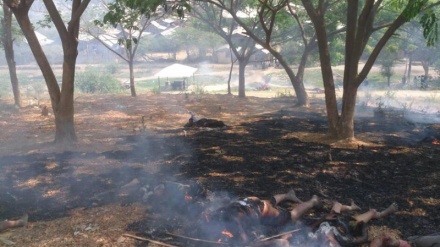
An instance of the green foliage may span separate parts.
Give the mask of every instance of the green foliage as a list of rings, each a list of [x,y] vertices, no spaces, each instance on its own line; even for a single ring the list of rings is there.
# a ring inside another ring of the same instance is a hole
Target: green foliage
[[[293,96],[290,91],[290,90],[285,89],[284,92],[276,92],[276,96],[274,96],[278,98],[287,97],[291,97]]]
[[[160,5],[164,10],[166,12],[169,10],[175,11],[179,17],[184,17],[185,10],[191,11],[191,6],[186,0],[182,0],[173,2],[172,1],[168,2],[163,0],[118,0],[115,2],[122,2],[131,9],[135,9],[144,15],[148,15],[155,12]]]
[[[5,16],[1,8],[0,9],[0,23],[1,21],[0,30],[0,44],[2,49],[4,48],[3,46],[3,42],[5,35],[5,28],[10,28],[14,40],[23,40],[24,38],[24,36],[21,30],[21,29],[12,14],[11,18],[12,18],[10,27],[5,27],[6,23],[5,20]]]
[[[167,52],[172,53],[177,52],[177,45],[170,39],[160,35],[158,36],[148,36],[144,38],[145,42],[140,43],[139,50],[140,53],[162,53]]]
[[[114,77],[107,73],[103,73],[95,69],[87,69],[86,71],[77,73],[76,77],[76,81],[75,83],[77,87],[81,92],[86,93],[94,94],[95,93],[117,93],[121,91],[121,86],[118,80],[117,81]]]
[[[413,19],[419,15],[422,14],[420,18],[420,23],[423,28],[423,35],[426,40],[428,46],[433,46],[438,40],[438,27],[439,29],[438,21],[439,23],[438,13],[432,6],[429,0],[393,0],[395,1],[390,1],[390,5],[399,11],[402,7],[406,8],[402,12],[407,21]]]
[[[432,46],[437,42],[438,38],[438,27],[439,29],[438,23],[438,19],[435,12],[431,9],[421,17],[420,23],[424,29],[423,32],[423,36],[425,37],[428,46]]]
[[[150,19],[154,15],[158,12],[158,8],[162,7],[164,12],[175,11],[179,17],[184,17],[184,11],[186,10],[190,11],[191,7],[186,0],[182,0],[173,2],[169,2],[164,0],[116,0],[108,5],[108,9],[109,11],[105,14],[102,22],[96,21],[95,23],[99,25],[105,24],[109,24],[115,27],[122,23],[123,26],[130,27],[135,27],[137,22],[142,18]]]
[[[436,61],[435,60],[434,67],[434,68],[438,75],[439,74],[440,76],[440,59]]]
[[[178,47],[187,51],[191,55],[190,60],[197,60],[204,59],[208,50],[212,51],[222,43],[222,39],[220,39],[218,35],[211,32],[206,31],[195,28],[190,26],[178,29],[173,33],[171,37],[172,43]]]
[[[425,7],[428,2],[428,0],[391,0],[393,1],[389,1],[389,6],[394,9],[402,12],[404,16],[407,20],[409,20],[415,17],[422,11],[423,7]]]
[[[391,76],[394,74],[393,67],[397,58],[398,47],[393,44],[391,44],[386,47],[385,48],[380,55],[379,64],[380,62],[381,68],[381,75],[382,75],[388,79],[388,83],[389,83]]]
[[[335,65],[340,65],[344,64],[345,60],[345,50],[346,48],[345,39],[344,35],[333,35],[330,37],[330,41],[331,45],[329,46],[330,50],[331,58],[331,63]]]
[[[411,19],[415,17],[421,13],[425,7],[429,4],[429,0],[412,0],[408,1],[408,4],[404,12],[404,16],[405,14],[408,19]]]
[[[150,90],[151,89],[156,88],[154,87],[158,87],[158,82],[156,80],[152,79],[147,79],[149,80],[137,80],[136,82],[136,86],[139,87],[145,88]]]
[[[125,49],[129,50],[133,50],[134,48],[139,42],[138,38],[133,35],[136,32],[143,32],[143,28],[147,25],[145,25],[155,13],[157,7],[151,6],[146,11],[140,7],[136,6],[134,2],[129,0],[119,0],[114,2],[113,2],[108,5],[108,12],[104,15],[102,20],[94,20],[94,24],[100,27],[104,27],[107,25],[112,26],[114,29],[120,26],[127,32],[127,37],[119,37],[117,41],[119,45]],[[143,2],[154,5],[154,1],[143,1]]]
[[[117,64],[113,63],[107,63],[109,64],[105,65],[105,68],[107,72],[111,74],[115,74],[117,72],[118,68]]]
[[[46,14],[42,20],[39,20],[36,22],[38,27],[43,28],[51,28],[51,25],[52,21],[50,17],[50,15]]]
[[[425,97],[425,101],[428,103],[433,104],[437,104],[439,101],[438,93],[436,92],[434,92]]]
[[[390,78],[394,73],[392,67],[393,69],[394,62],[391,60],[385,60],[381,62],[381,75],[385,77]]]
[[[194,94],[204,94],[208,93],[204,88],[204,87],[198,84],[195,84],[191,91],[193,95]]]
[[[160,94],[161,92],[159,87],[157,85],[155,88],[154,86],[151,90],[152,93],[155,94]]]
[[[301,54],[303,51],[303,47],[299,46],[298,43],[299,45],[298,41],[290,40],[289,41],[285,43],[281,46],[281,50],[280,53],[285,60],[286,61],[291,64],[299,63],[300,57],[301,59]]]

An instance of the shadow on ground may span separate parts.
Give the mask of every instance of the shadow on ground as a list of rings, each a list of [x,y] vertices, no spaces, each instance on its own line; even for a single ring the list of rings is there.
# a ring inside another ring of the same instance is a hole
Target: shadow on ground
[[[356,132],[360,135],[372,133],[372,141],[381,145],[354,149],[335,148],[316,142],[304,142],[290,134],[294,132],[326,132],[326,123],[324,117],[315,113],[307,113],[299,116],[297,112],[282,111],[261,116],[260,120],[224,129],[189,129],[186,136],[166,131],[152,135],[123,136],[119,144],[129,148],[99,153],[95,152],[72,152],[10,156],[1,157],[0,166],[0,213],[5,218],[12,218],[28,212],[32,221],[44,221],[66,216],[69,210],[75,208],[89,208],[114,203],[129,204],[135,202],[143,203],[139,188],[146,185],[152,185],[164,180],[185,181],[194,178],[202,180],[208,189],[215,191],[225,191],[232,196],[256,195],[268,199],[273,193],[281,193],[293,188],[298,192],[298,196],[305,200],[316,194],[328,201],[337,200],[345,202],[353,198],[362,209],[374,208],[383,209],[393,202],[397,202],[402,212],[375,223],[398,229],[405,235],[424,234],[440,230],[440,210],[438,206],[440,181],[440,167],[437,163],[440,151],[440,146],[423,141],[426,136],[435,135],[436,132],[398,118],[381,120],[370,118],[357,119]],[[133,223],[132,229],[145,232],[149,224]],[[131,190],[122,189],[134,179],[140,182]]]

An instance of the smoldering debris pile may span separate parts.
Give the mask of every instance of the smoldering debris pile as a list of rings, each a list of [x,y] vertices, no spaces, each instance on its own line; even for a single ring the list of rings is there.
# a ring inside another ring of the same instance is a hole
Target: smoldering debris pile
[[[145,201],[153,207],[151,213],[157,215],[152,218],[131,226],[129,230],[139,232],[141,240],[175,246],[251,246],[255,247],[266,246],[337,246],[351,243],[353,234],[365,238],[364,242],[368,240],[367,226],[363,223],[358,225],[351,231],[347,219],[351,216],[343,212],[352,212],[361,210],[353,201],[348,205],[334,203],[330,213],[325,213],[324,206],[317,196],[313,196],[309,201],[304,202],[297,198],[293,191],[285,194],[275,196],[270,202],[254,197],[234,199],[226,192],[211,192],[207,190],[198,182],[192,182],[188,185],[170,181],[166,181],[156,186],[151,186],[151,191],[144,191],[147,196]],[[383,215],[394,213],[397,209],[397,204],[392,204],[389,208],[381,212]],[[294,207],[299,216],[297,220],[291,221],[292,216]],[[267,208],[268,203],[275,205],[274,209]]]

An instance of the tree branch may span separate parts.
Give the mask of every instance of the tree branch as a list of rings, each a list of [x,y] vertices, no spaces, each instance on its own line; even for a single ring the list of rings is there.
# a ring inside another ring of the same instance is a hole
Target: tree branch
[[[54,0],[43,0],[43,1],[54,24],[59,34],[61,41],[64,45],[65,42],[67,42],[67,30],[61,17],[58,10],[55,5],[53,1]]]
[[[90,0],[83,0],[80,5],[74,12],[72,15],[71,19],[68,24],[70,27],[70,25],[74,25],[75,23],[79,22],[80,18],[88,6],[88,5],[90,2]]]
[[[407,22],[407,20],[403,13],[396,18],[396,19],[390,26],[378,42],[372,52],[358,76],[358,78],[366,78],[366,77],[374,64],[375,61],[380,53],[380,52],[387,42],[399,27],[403,25],[403,24]],[[356,80],[358,86],[361,84],[362,80],[358,79],[360,80]]]
[[[296,21],[300,30],[302,39],[305,45],[307,46],[308,42],[306,37],[306,33],[305,32],[304,27],[299,19],[299,18],[296,12],[294,11],[293,10],[290,4],[287,4],[288,10],[293,17]]]

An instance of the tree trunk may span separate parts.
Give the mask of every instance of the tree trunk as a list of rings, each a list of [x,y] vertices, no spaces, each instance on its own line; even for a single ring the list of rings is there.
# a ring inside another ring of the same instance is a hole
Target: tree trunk
[[[412,62],[412,54],[410,54],[409,57],[408,65],[407,78],[408,83],[410,83],[412,81],[411,78]]]
[[[238,96],[242,98],[243,98],[246,96],[245,93],[245,71],[247,63],[247,60],[243,59],[239,59],[239,77],[238,92]],[[246,61],[243,61],[244,60]]]
[[[340,119],[337,104],[336,91],[331,63],[330,51],[328,45],[328,40],[327,36],[324,22],[322,17],[316,16],[314,23],[317,40],[319,51],[320,61],[322,76],[324,86],[326,109],[327,109],[328,133],[330,137],[337,138],[339,130],[338,125]]]
[[[268,35],[265,39],[259,38],[251,29],[247,28],[245,23],[240,20],[236,15],[235,11],[228,11],[233,14],[234,20],[246,30],[246,34],[248,35],[256,42],[271,53],[271,55],[275,57],[283,68],[284,68],[290,80],[295,92],[297,99],[296,106],[308,106],[309,101],[308,100],[308,95],[303,85],[303,81],[298,79],[295,74],[286,61],[285,61],[280,53],[270,45],[270,40]],[[270,33],[273,31],[265,30]]]
[[[356,100],[357,91],[357,87],[354,85],[350,85],[343,91],[343,96],[341,116],[338,123],[338,139],[354,139],[354,120]]]
[[[57,110],[60,97],[60,90],[56,78],[52,69],[51,68],[47,58],[40,45],[36,35],[34,31],[33,26],[28,17],[26,12],[21,11],[21,9],[16,10],[18,11],[13,11],[20,26],[28,42],[29,46],[42,73],[48,87],[52,105],[54,112]]]
[[[228,79],[228,85],[227,83],[228,91],[228,95],[232,95],[231,88],[231,80],[232,74],[234,63],[233,54],[231,50],[230,52],[231,63]]]
[[[424,70],[425,83],[427,83],[429,72],[429,67],[430,63],[426,61],[421,61],[421,64]]]
[[[277,59],[280,64],[284,69],[288,76],[292,86],[293,86],[297,99],[296,107],[297,106],[308,106],[309,102],[308,95],[306,91],[303,83],[295,74],[288,64],[279,53],[278,53],[274,51],[271,54]],[[299,76],[302,77],[304,73],[299,73]],[[299,71],[301,71],[300,68]]]
[[[74,84],[78,42],[73,32],[69,32],[67,36],[67,42],[63,46],[64,58],[63,62],[62,83],[61,97],[54,112],[56,128],[55,141],[57,143],[71,143],[77,141],[77,138],[74,126]]]
[[[357,90],[362,81],[366,78],[383,47],[396,31],[400,27],[409,20],[406,17],[406,12],[402,12],[389,26],[380,38],[367,60],[367,61],[359,74],[358,70],[359,66],[359,60],[365,48],[367,42],[373,32],[373,21],[380,5],[376,5],[374,1],[363,1],[364,5],[359,16],[357,15],[359,8],[359,1],[347,1],[347,11],[345,51],[344,88],[341,117],[339,117],[337,105],[333,75],[325,23],[324,18],[326,10],[324,1],[319,1],[318,8],[314,8],[313,1],[307,0],[302,0],[303,5],[307,12],[314,26],[318,43],[320,60],[325,92],[327,114],[329,125],[329,134],[338,139],[354,138],[354,116]]]
[[[134,66],[133,57],[130,57],[128,62],[129,64],[129,69],[130,83],[131,95],[132,97],[136,97],[137,96],[135,87],[134,72]]]
[[[407,82],[409,78],[407,80],[408,66],[408,61],[405,60],[405,68],[402,79],[402,83],[404,86]]]
[[[354,115],[357,91],[358,67],[361,51],[362,44],[358,40],[360,36],[367,35],[364,33],[358,31],[364,20],[360,19],[357,23],[357,17],[358,1],[349,1],[347,8],[351,10],[347,12],[347,25],[346,36],[344,76],[343,83],[343,91],[341,115],[338,124],[338,139],[354,139]]]
[[[13,46],[12,29],[12,13],[9,7],[5,4],[3,4],[4,18],[3,16],[2,24],[4,33],[3,40],[3,44],[5,53],[5,57],[7,62],[11,81],[12,90],[13,92],[15,105],[21,108],[21,96],[19,86],[19,82],[17,76],[15,59]]]
[[[74,119],[73,108],[68,105],[64,106],[60,105],[59,109],[72,108],[68,110],[60,110],[54,111],[55,119],[55,124],[56,128],[55,135],[55,143],[71,143],[77,141],[77,138],[74,125]]]
[[[22,1],[18,7],[11,8],[28,42],[30,48],[44,77],[48,90],[55,119],[55,143],[70,143],[77,140],[74,125],[74,108],[73,104],[74,82],[75,68],[77,52],[77,40],[75,34],[78,32],[63,33],[63,37],[67,37],[63,44],[64,58],[63,65],[62,86],[62,90],[60,90],[56,77],[40,44],[37,38],[32,24],[28,15],[28,11],[32,2],[28,5],[28,3]],[[10,7],[11,3],[8,4]]]

